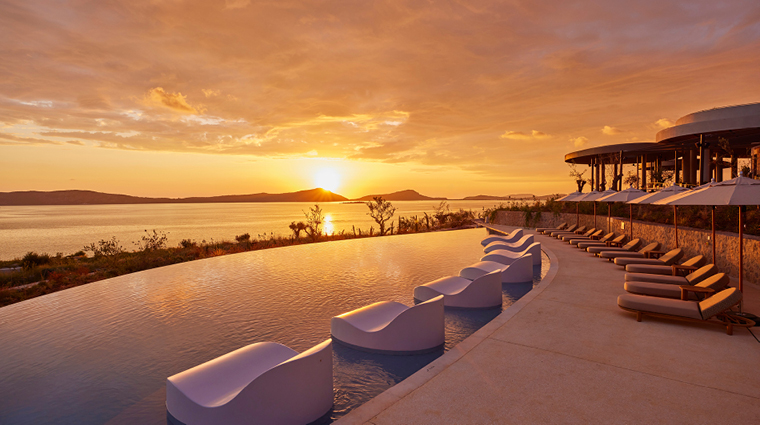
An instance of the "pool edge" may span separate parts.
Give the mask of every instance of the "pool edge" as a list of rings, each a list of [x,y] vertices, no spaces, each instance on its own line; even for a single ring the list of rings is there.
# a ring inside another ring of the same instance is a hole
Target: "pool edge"
[[[338,425],[359,424],[366,423],[386,409],[433,378],[458,361],[516,315],[551,284],[557,273],[559,266],[558,257],[550,250],[542,246],[542,250],[549,257],[550,266],[546,275],[539,284],[516,302],[506,308],[502,313],[438,358],[404,380],[395,385],[333,422]],[[503,233],[501,229],[494,229],[488,228]]]

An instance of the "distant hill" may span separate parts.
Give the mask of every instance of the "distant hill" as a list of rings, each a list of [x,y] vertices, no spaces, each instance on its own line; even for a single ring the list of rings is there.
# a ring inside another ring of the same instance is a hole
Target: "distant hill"
[[[388,201],[407,201],[430,200],[445,200],[448,198],[440,197],[431,197],[423,195],[413,190],[404,190],[402,191],[394,192],[389,194],[373,195],[369,195],[354,199],[354,201],[371,201],[374,197],[379,196]]]
[[[275,194],[262,193],[243,195],[231,195],[208,197],[174,198],[157,198],[139,197],[117,194],[112,194],[82,190],[70,190],[45,192],[37,191],[11,192],[0,192],[0,206],[41,205],[75,205],[98,204],[142,204],[165,203],[221,203],[244,202],[326,202],[347,201],[347,198],[323,189],[319,188],[289,193]]]
[[[534,194],[513,194],[511,195],[501,196],[483,195],[469,196],[462,199],[464,200],[531,200],[534,198]],[[558,198],[565,195],[557,194],[547,195],[535,196],[536,200],[545,200],[549,199],[553,197]]]
[[[477,196],[472,196],[464,197],[463,200],[508,200],[511,198],[507,196],[503,196],[481,195],[475,195]]]

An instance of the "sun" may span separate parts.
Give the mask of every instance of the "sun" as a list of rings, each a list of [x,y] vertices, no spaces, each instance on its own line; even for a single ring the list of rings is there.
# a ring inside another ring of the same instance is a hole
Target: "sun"
[[[340,176],[336,170],[331,168],[322,168],[315,174],[314,179],[316,186],[327,190],[335,193],[340,186]]]

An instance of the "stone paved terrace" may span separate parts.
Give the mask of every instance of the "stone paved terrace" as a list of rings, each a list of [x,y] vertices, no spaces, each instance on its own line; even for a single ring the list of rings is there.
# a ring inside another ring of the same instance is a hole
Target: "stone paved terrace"
[[[724,327],[644,317],[642,322],[636,322],[635,315],[617,308],[616,297],[623,293],[624,271],[619,266],[603,261],[553,238],[537,236],[553,265],[541,284],[491,322],[436,361],[341,419],[338,424],[455,424],[610,423],[760,424],[760,345],[747,329],[736,329],[733,336],[726,335]],[[756,285],[745,283],[745,311],[760,315],[760,291]],[[499,230],[512,231],[513,227],[499,226]],[[752,329],[760,337],[760,326]]]

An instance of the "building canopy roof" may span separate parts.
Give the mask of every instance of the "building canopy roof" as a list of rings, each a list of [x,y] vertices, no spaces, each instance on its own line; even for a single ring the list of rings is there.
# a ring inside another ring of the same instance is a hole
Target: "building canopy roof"
[[[736,154],[743,155],[744,149],[755,145],[760,146],[760,103],[749,104],[717,108],[697,112],[684,116],[677,120],[675,125],[658,132],[656,136],[656,143],[628,143],[600,146],[568,153],[564,156],[567,163],[590,165],[594,159],[607,155],[622,153],[623,163],[635,163],[638,156],[645,154],[664,154],[672,156],[672,152],[676,149],[687,148],[694,148],[701,136],[704,141],[710,143],[717,143],[718,139],[725,138],[732,149],[742,149]]]

